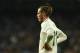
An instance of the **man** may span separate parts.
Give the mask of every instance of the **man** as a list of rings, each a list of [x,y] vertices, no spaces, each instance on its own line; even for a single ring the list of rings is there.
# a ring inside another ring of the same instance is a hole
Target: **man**
[[[50,15],[52,14],[52,7],[46,6],[41,6],[38,8],[37,15],[38,20],[41,24],[41,30],[40,35],[39,48],[39,53],[57,53],[57,44],[62,42],[67,39],[66,33],[65,35],[61,30],[57,28],[54,22],[50,19]]]

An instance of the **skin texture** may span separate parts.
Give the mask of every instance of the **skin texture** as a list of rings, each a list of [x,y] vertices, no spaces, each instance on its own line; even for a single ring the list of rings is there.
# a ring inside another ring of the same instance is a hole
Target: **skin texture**
[[[37,18],[39,22],[42,22],[43,20],[43,14],[39,11],[41,11],[40,7],[37,12]]]
[[[37,18],[40,23],[41,23],[49,17],[45,15],[47,14],[43,11],[44,12],[41,12],[41,8],[39,8],[37,12]]]

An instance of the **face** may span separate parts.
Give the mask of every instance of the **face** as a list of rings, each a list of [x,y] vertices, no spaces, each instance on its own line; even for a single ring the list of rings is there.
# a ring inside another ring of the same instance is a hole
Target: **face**
[[[37,12],[37,18],[39,22],[42,22],[43,20],[43,13],[41,13],[41,9],[39,8]]]

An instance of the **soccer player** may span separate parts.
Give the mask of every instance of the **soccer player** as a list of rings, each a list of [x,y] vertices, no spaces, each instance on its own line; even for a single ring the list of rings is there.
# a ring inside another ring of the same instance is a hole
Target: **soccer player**
[[[67,38],[66,34],[62,32],[59,28],[57,28],[54,22],[50,19],[50,15],[52,14],[52,7],[46,6],[41,6],[38,8],[37,15],[38,20],[41,24],[41,30],[40,35],[39,48],[39,53],[57,53],[57,44],[58,44],[66,40]]]

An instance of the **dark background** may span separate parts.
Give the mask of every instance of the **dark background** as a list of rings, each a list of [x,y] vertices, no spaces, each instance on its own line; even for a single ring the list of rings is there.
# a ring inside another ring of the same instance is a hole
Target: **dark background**
[[[54,8],[55,6],[55,13],[52,14],[52,18],[56,24],[58,28],[59,28],[64,32],[67,34],[68,38],[66,41],[60,44],[59,45],[59,53],[80,53],[80,0],[0,0],[0,53],[38,53],[38,47],[39,39],[40,27],[40,23],[37,21],[36,16],[37,8],[41,5],[45,3],[50,3]]]

